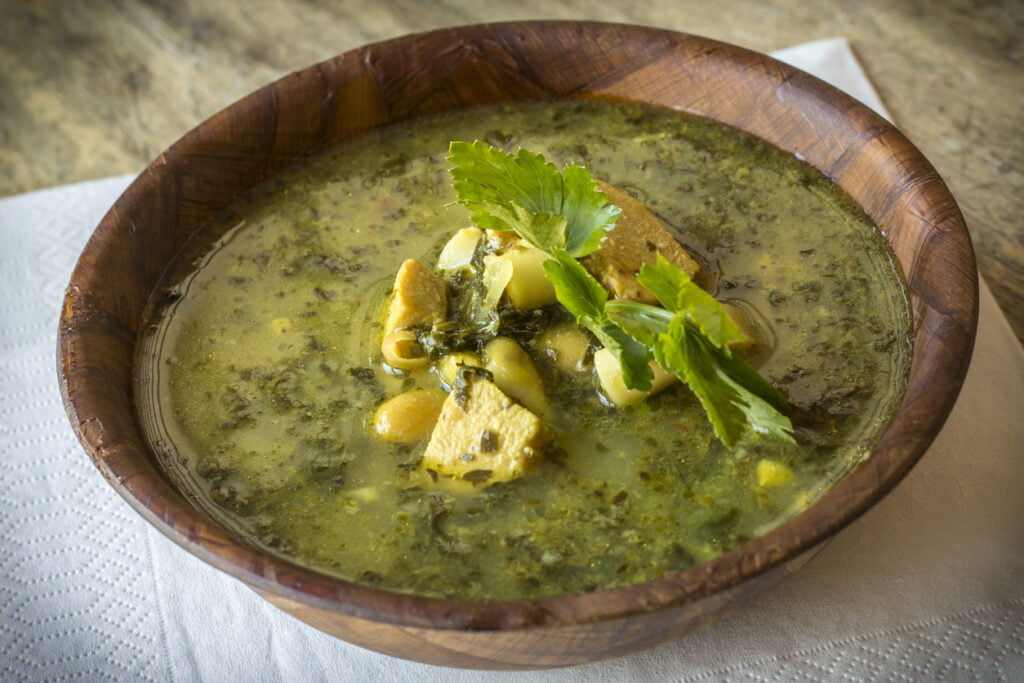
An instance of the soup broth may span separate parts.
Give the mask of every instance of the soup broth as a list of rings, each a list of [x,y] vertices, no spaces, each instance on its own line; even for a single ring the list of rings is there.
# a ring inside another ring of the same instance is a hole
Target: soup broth
[[[869,453],[896,408],[909,367],[910,329],[906,297],[890,252],[875,227],[825,176],[758,140],[705,119],[623,103],[572,100],[507,104],[417,120],[377,131],[303,161],[238,202],[180,257],[153,301],[137,364],[137,395],[144,428],[167,473],[194,503],[262,548],[323,572],[363,583],[430,596],[507,599],[576,593],[644,581],[717,557],[798,514]],[[468,211],[455,204],[445,153],[454,139],[480,139],[512,152],[521,147],[542,153],[559,167],[570,161],[640,199],[702,265],[701,285],[744,312],[762,342],[747,358],[790,401],[798,446],[749,432],[731,449],[719,443],[697,400],[682,383],[636,405],[616,409],[602,400],[592,372],[565,372],[529,339],[535,329],[566,319],[554,306],[524,321],[520,340],[542,377],[551,407],[544,418],[554,437],[525,477],[458,490],[426,480],[418,463],[425,445],[389,444],[368,428],[377,405],[404,390],[438,387],[435,374],[387,372],[379,352],[383,315],[396,270],[409,257],[431,267],[451,233],[470,225]]]

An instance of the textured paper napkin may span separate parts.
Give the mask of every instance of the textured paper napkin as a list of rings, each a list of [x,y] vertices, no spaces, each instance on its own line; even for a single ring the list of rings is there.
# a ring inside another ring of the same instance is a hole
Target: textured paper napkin
[[[525,673],[467,672],[417,664],[372,653],[324,635],[275,610],[243,586],[175,546],[141,520],[102,479],[76,441],[60,405],[54,370],[55,329],[63,288],[90,231],[132,178],[124,176],[32,193],[0,201],[0,388],[0,679],[253,680],[588,681],[769,678],[858,679],[1024,679],[1024,436],[1024,353],[984,284],[977,349],[963,393],[943,432],[921,462],[887,498],[835,538],[805,569],[733,616],[697,634],[630,657],[570,669]],[[885,113],[844,40],[836,39],[791,48],[779,56],[836,84]]]

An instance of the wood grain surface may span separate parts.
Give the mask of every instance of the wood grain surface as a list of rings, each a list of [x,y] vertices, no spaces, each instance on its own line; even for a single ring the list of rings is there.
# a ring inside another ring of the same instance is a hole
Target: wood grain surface
[[[723,4],[695,0],[657,0],[633,3],[616,0],[520,0],[502,4],[475,0],[303,0],[91,0],[85,3],[50,0],[0,0],[0,197],[64,183],[139,171],[160,151],[211,114],[279,76],[363,44],[416,31],[486,21],[556,18],[629,22],[690,32],[765,52],[814,39],[847,36],[900,127],[937,168],[963,209],[977,249],[980,269],[1020,338],[1024,337],[1024,3],[1019,0],[863,0],[732,0]]]
[[[106,216],[86,248],[67,289],[59,336],[61,386],[71,423],[99,469],[136,510],[182,547],[246,582],[292,614],[335,635],[395,655],[442,664],[486,668],[531,668],[572,664],[624,654],[677,637],[721,617],[801,563],[823,540],[859,515],[900,480],[937,435],[966,374],[977,317],[976,269],[963,219],[944,183],[908,140],[878,116],[822,82],[749,51],[668,31],[604,24],[532,23],[477,26],[398,39],[356,50],[278,80],[207,120],[151,163]],[[800,156],[835,179],[884,231],[905,273],[915,320],[915,351],[906,395],[893,422],[869,458],[805,513],[723,557],[646,583],[587,594],[523,601],[472,602],[409,596],[327,577],[255,548],[206,518],[169,485],[143,440],[134,416],[132,358],[143,309],[165,266],[186,239],[241,193],[317,146],[357,135],[371,127],[416,115],[494,101],[547,95],[636,99],[705,115],[745,130]]]

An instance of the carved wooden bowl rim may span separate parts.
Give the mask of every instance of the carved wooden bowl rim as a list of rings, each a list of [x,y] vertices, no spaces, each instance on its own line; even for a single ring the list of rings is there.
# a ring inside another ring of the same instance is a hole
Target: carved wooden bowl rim
[[[730,589],[816,546],[864,512],[895,485],[927,449],[952,408],[968,367],[977,319],[977,275],[968,231],[951,195],[930,164],[902,134],[872,111],[825,83],[766,56],[701,37],[652,28],[590,22],[543,21],[488,24],[432,31],[365,46],[282,78],[235,103],[194,129],[154,161],[117,201],[96,230],[78,262],[67,291],[60,323],[58,371],[67,414],[83,445],[107,480],[142,516],[186,550],[261,591],[342,614],[396,624],[442,629],[505,630],[587,623],[659,611]],[[206,518],[167,483],[139,432],[132,405],[130,361],[142,309],[168,259],[195,230],[248,187],[280,170],[299,155],[388,121],[483,101],[542,96],[608,97],[640,100],[714,118],[748,131],[802,157],[834,179],[862,205],[887,236],[901,265],[909,288],[916,335],[910,384],[896,419],[868,458],[804,514],[715,560],[644,583],[578,595],[519,601],[470,601],[421,597],[393,592],[326,576],[255,548]],[[432,68],[415,72],[427,60]]]

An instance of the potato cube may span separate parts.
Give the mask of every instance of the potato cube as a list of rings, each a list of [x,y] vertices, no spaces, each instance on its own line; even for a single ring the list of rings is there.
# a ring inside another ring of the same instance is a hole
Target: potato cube
[[[776,487],[781,486],[789,482],[794,476],[792,470],[784,464],[770,459],[763,459],[758,462],[756,469],[759,487]]]
[[[602,390],[606,398],[618,407],[630,405],[641,402],[649,396],[659,392],[679,381],[676,375],[665,371],[653,360],[650,365],[654,375],[650,391],[644,391],[626,388],[622,373],[622,368],[618,359],[606,348],[601,348],[594,355],[594,364]]]

